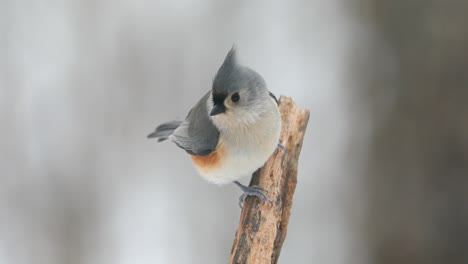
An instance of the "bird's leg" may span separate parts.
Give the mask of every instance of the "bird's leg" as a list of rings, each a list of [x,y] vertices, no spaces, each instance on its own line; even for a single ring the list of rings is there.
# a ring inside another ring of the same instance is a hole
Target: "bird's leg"
[[[237,181],[234,181],[235,184],[240,187],[240,188],[243,192],[243,193],[239,198],[239,205],[242,209],[242,205],[245,199],[249,196],[256,196],[263,200],[271,203],[271,200],[264,193],[265,190],[262,187],[258,186],[246,186],[242,184]],[[281,148],[284,152],[284,156],[283,154],[281,165],[282,164],[283,166],[285,158],[287,154],[287,150],[285,146],[280,143],[278,143],[277,150]]]
[[[286,153],[287,151],[287,150],[285,146],[280,143],[278,143],[277,149],[280,148],[284,150]]]
[[[284,151],[284,154],[282,158],[281,164],[283,167],[284,161],[288,152],[285,146],[280,143],[278,143],[277,150],[280,148]],[[281,140],[280,141],[281,143]]]
[[[235,184],[240,187],[240,188],[243,192],[243,193],[239,198],[239,205],[242,209],[242,205],[247,196],[256,196],[263,200],[271,203],[271,201],[264,193],[265,190],[259,186],[246,186],[242,184],[237,181],[234,181]]]

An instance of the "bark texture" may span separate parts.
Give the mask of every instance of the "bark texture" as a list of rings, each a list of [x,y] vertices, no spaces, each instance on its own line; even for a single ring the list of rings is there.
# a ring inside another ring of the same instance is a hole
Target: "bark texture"
[[[281,135],[282,143],[287,149],[286,153],[281,147],[273,154],[263,167],[256,172],[252,178],[250,185],[258,185],[265,189],[272,203],[265,202],[256,197],[249,197],[245,200],[229,263],[253,263],[258,264],[277,263],[281,248],[285,238],[291,210],[293,196],[297,181],[297,166],[310,111],[299,108],[289,97],[280,97],[280,107],[282,119],[282,130]]]

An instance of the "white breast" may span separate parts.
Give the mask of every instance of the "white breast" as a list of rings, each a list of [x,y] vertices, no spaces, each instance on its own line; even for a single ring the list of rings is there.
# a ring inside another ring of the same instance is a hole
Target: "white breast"
[[[281,127],[281,119],[278,107],[275,101],[271,100],[272,102],[269,111],[265,112],[255,123],[241,128],[229,129],[224,129],[220,134],[220,140],[225,148],[225,155],[220,165],[208,170],[198,171],[207,181],[217,184],[226,184],[250,175],[263,165],[275,150],[278,145]]]

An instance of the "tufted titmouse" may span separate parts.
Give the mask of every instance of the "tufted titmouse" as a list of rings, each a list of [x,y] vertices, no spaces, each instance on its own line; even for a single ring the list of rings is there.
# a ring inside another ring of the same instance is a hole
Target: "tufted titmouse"
[[[241,65],[237,61],[236,50],[234,46],[228,53],[223,63],[215,76],[211,90],[191,109],[184,121],[173,121],[161,124],[147,138],[157,138],[159,142],[169,139],[190,154],[195,167],[201,176],[210,182],[221,185],[233,182],[241,188],[243,193],[239,199],[240,206],[248,195],[254,195],[266,201],[270,201],[261,187],[257,186],[248,187],[241,184],[237,180],[253,173],[262,166],[278,146],[284,148],[279,142],[281,126],[281,119],[277,100],[273,94],[268,91],[264,79],[256,72],[251,69]]]

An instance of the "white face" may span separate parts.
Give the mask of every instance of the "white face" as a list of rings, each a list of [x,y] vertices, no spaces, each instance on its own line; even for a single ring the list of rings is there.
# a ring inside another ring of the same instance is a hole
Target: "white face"
[[[270,98],[267,94],[266,98],[262,93],[255,96],[258,98],[252,98],[248,90],[246,89],[242,89],[237,92],[229,94],[225,99],[223,103],[226,109],[225,112],[212,116],[211,118],[216,127],[221,130],[229,130],[242,128],[246,128],[255,123],[259,120],[264,112],[268,110],[267,106],[270,102]],[[207,108],[209,114],[214,106],[211,94],[207,101]]]

